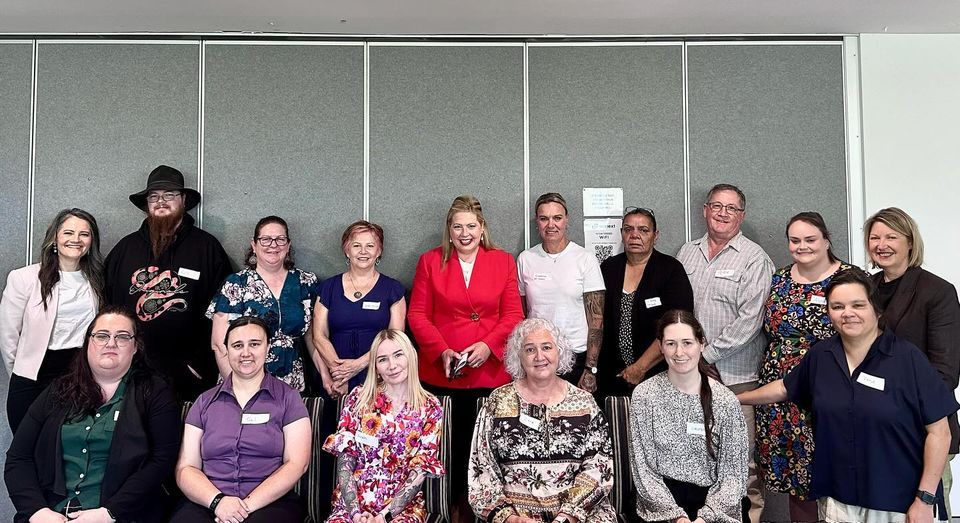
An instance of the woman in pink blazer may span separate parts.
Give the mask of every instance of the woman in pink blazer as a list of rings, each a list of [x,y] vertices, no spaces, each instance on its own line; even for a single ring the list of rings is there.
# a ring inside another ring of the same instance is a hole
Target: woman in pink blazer
[[[475,422],[477,397],[488,395],[491,390],[510,381],[502,362],[508,335],[523,318],[514,256],[494,246],[479,201],[472,196],[458,196],[448,211],[441,245],[423,254],[419,259],[413,283],[408,321],[419,348],[419,370],[421,378],[433,393],[451,397],[452,423],[451,431],[457,438],[470,436]],[[451,502],[454,507],[454,523],[462,518],[472,521],[472,513],[466,503],[466,460],[458,460],[451,466]]]
[[[11,375],[6,408],[11,430],[15,432],[29,407],[52,380],[64,373],[80,347],[85,346],[84,333],[103,299],[104,278],[98,226],[94,217],[81,209],[74,208],[60,211],[47,229],[41,248],[40,262],[10,272],[0,302],[0,349],[7,372]]]

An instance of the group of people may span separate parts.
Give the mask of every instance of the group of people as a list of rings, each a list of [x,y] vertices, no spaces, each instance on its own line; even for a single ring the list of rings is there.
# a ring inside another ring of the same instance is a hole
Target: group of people
[[[793,262],[778,271],[762,248],[742,234],[747,199],[738,187],[721,183],[710,190],[702,207],[707,234],[684,245],[675,257],[658,251],[657,215],[648,208],[626,208],[620,230],[624,252],[602,261],[568,238],[568,202],[557,192],[541,195],[533,208],[541,243],[514,257],[496,245],[478,199],[460,195],[448,209],[440,245],[419,257],[409,298],[402,283],[378,271],[385,235],[380,225],[357,220],[341,236],[346,271],[323,280],[296,266],[288,224],[275,215],[256,224],[242,270],[235,273],[222,246],[186,213],[201,201],[176,169],[160,165],[130,201],[146,213],[144,223],[103,258],[96,219],[81,209],[64,210],[50,223],[38,263],[10,272],[0,305],[0,350],[11,378],[6,410],[15,438],[6,456],[5,479],[20,521],[301,521],[304,509],[292,489],[306,471],[317,429],[333,480],[330,523],[417,523],[425,518],[423,482],[447,474],[453,521],[580,523],[618,521],[608,497],[614,478],[612,441],[601,404],[608,396],[630,396],[631,467],[637,495],[636,519],[685,523],[759,521],[765,504],[780,503],[788,521],[927,521],[946,515],[947,457],[958,452],[957,404],[952,394],[960,375],[960,309],[954,286],[922,269],[923,243],[914,220],[897,207],[880,210],[864,225],[865,247],[879,272],[871,277],[835,256],[824,219],[816,212],[798,213],[784,231]],[[303,395],[323,396],[326,410],[320,428],[311,427]],[[439,457],[441,437],[472,444],[446,464]],[[181,402],[193,402],[181,423]]]

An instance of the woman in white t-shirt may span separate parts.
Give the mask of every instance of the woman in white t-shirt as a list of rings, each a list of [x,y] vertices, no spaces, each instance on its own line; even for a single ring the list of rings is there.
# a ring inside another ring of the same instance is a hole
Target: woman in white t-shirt
[[[601,345],[605,287],[599,264],[594,255],[567,237],[568,211],[565,199],[559,193],[545,193],[536,200],[535,217],[542,243],[529,248],[520,254],[517,261],[520,292],[527,317],[547,319],[559,328],[567,338],[575,356],[574,367],[561,377],[590,393],[596,390],[597,361]]]
[[[80,347],[85,346],[85,332],[103,299],[104,278],[99,230],[95,218],[84,210],[73,208],[60,211],[47,229],[41,248],[40,262],[10,272],[0,302],[0,352],[10,379],[6,409],[11,429],[14,433],[31,404],[53,379],[64,373]]]

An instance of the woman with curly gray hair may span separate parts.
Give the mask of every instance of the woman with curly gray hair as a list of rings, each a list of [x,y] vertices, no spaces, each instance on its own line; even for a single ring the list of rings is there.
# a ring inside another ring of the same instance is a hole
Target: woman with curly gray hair
[[[515,381],[494,390],[479,413],[475,427],[469,464],[469,501],[475,513],[483,520],[499,523],[532,523],[543,522],[566,523],[613,523],[617,519],[607,496],[612,486],[613,468],[611,445],[607,424],[599,407],[591,394],[571,384],[558,376],[573,367],[574,355],[565,338],[556,326],[544,319],[528,319],[519,323],[508,339],[503,364]]]

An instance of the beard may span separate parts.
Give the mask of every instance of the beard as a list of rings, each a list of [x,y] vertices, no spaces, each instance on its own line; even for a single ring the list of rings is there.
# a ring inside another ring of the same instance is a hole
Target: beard
[[[164,216],[156,216],[149,213],[146,218],[148,227],[152,251],[154,258],[159,258],[164,251],[172,244],[175,238],[175,233],[184,215],[185,211],[182,206],[178,212],[169,214]]]

